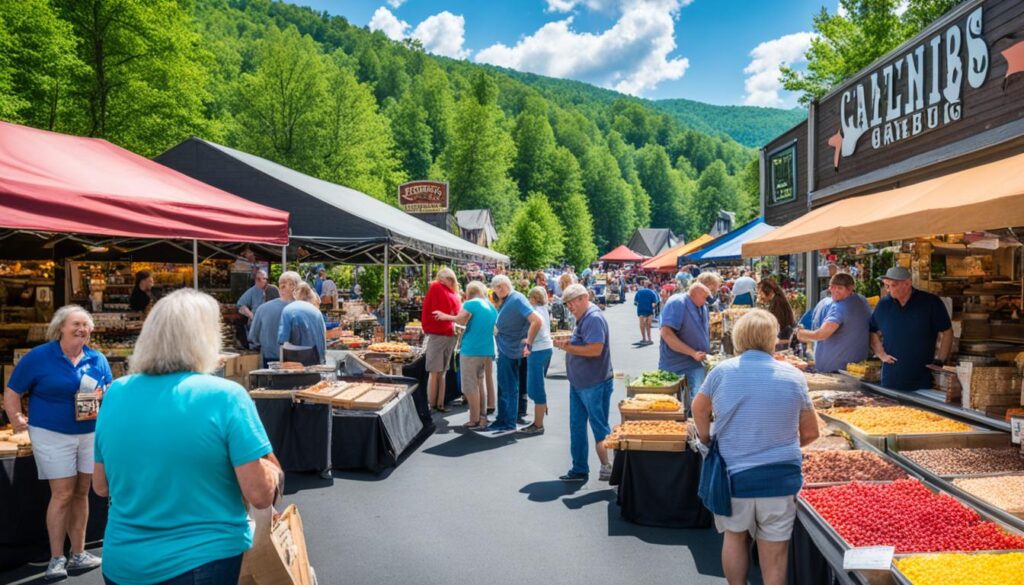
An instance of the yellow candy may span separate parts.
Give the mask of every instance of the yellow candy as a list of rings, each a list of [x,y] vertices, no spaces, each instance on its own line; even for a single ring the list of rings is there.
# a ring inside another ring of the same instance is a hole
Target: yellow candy
[[[905,577],[914,585],[965,585],[975,583],[987,585],[1019,585],[1024,579],[1024,553],[996,553],[980,554],[943,553],[926,556],[911,556],[897,560],[895,564]]]
[[[971,430],[970,426],[929,412],[902,406],[890,406],[886,407],[844,407],[825,410],[825,414],[843,421],[871,435],[959,432],[967,432]]]

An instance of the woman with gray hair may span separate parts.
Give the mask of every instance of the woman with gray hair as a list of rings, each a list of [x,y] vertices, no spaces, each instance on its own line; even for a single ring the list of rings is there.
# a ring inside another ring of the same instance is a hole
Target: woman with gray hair
[[[272,504],[283,476],[253,402],[240,384],[210,374],[218,368],[221,345],[219,304],[210,296],[190,289],[181,289],[156,302],[145,321],[130,363],[132,374],[117,381],[109,388],[97,426],[94,489],[100,496],[110,495],[111,503],[104,541],[104,578],[107,584],[200,583],[234,585],[238,580],[243,552],[251,547],[253,534],[247,519],[246,502],[260,510]]]
[[[793,366],[773,358],[779,327],[774,315],[762,309],[754,309],[737,320],[732,332],[734,346],[738,356],[724,361],[710,372],[692,403],[693,418],[702,442],[709,444],[712,413],[715,421],[715,438],[720,458],[725,461],[731,500],[731,515],[715,514],[716,528],[723,533],[722,563],[729,584],[747,583],[749,535],[756,538],[763,580],[766,585],[781,585],[786,579],[787,551],[796,513],[796,495],[802,486],[801,447],[814,441],[818,435],[817,418],[803,374]]]
[[[489,425],[486,410],[487,396],[485,387],[490,376],[489,367],[494,358],[495,348],[494,328],[497,317],[497,311],[487,299],[487,289],[480,281],[472,281],[466,286],[467,299],[461,306],[459,313],[453,316],[438,310],[434,310],[434,317],[439,321],[453,322],[466,327],[462,340],[460,355],[461,385],[463,393],[470,410],[469,420],[463,427],[473,430],[484,430]]]
[[[56,311],[47,329],[48,342],[33,349],[18,362],[4,392],[4,408],[16,432],[29,431],[39,478],[49,482],[51,495],[47,511],[47,524],[51,556],[46,572],[46,579],[66,577],[68,569],[94,568],[100,564],[100,559],[83,550],[88,516],[88,493],[94,467],[94,436],[98,394],[113,381],[109,364],[103,355],[87,346],[94,325],[90,314],[79,305],[67,305]],[[21,410],[21,396],[29,393],[30,420]],[[64,554],[65,536],[71,541],[71,559],[67,559]]]

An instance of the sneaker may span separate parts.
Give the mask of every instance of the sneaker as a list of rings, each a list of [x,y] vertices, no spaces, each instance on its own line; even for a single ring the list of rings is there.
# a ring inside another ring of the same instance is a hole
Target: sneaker
[[[533,424],[529,424],[531,425],[518,429],[518,433],[529,435],[539,435],[544,433],[544,427],[539,427]]]
[[[68,577],[67,567],[66,569],[67,559],[63,556],[51,558],[47,567],[44,578],[46,580],[51,580],[64,579]]]
[[[601,466],[599,474],[599,481],[609,481],[612,473],[612,467],[609,463]]]
[[[570,472],[566,474],[559,477],[558,479],[564,482],[586,482],[588,478],[588,474]]]
[[[516,418],[516,423],[524,425],[528,424],[528,422],[524,417],[520,416]]]
[[[86,551],[80,552],[82,553],[73,554],[67,563],[66,568],[69,570],[83,570],[92,569],[100,566],[102,562],[101,558],[94,555]]]

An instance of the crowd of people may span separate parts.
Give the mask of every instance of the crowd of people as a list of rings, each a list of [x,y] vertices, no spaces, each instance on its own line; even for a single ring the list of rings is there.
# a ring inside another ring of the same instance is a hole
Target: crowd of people
[[[55,311],[45,342],[21,358],[4,391],[4,410],[16,431],[29,431],[40,476],[52,491],[46,518],[51,547],[48,579],[100,565],[101,559],[84,550],[89,490],[111,498],[102,565],[106,583],[234,583],[252,536],[246,506],[265,508],[275,500],[283,475],[252,402],[239,384],[215,376],[221,348],[220,309],[213,297],[186,288],[146,304],[147,315],[130,363],[130,375],[113,381],[107,358],[87,345],[94,325],[88,310],[72,304]],[[668,288],[641,276],[634,300],[641,330],[640,347],[652,344],[652,321],[659,320],[659,367],[685,379],[686,397],[702,441],[711,442],[710,421],[716,420],[715,441],[729,467],[733,513],[715,516],[718,529],[726,533],[722,561],[729,581],[739,583],[746,574],[749,535],[757,540],[765,583],[780,583],[785,574],[785,552],[795,513],[794,496],[800,485],[800,446],[814,440],[818,432],[803,375],[772,356],[782,342],[814,342],[815,369],[828,373],[874,353],[882,362],[882,385],[908,391],[928,385],[926,365],[948,359],[952,337],[948,312],[937,296],[914,288],[907,269],[894,266],[881,279],[888,293],[872,311],[849,273],[837,271],[830,279],[828,294],[798,322],[777,282],[740,271],[727,278],[718,272],[684,270]],[[464,427],[474,431],[544,434],[548,411],[545,379],[554,351],[564,352],[569,386],[569,466],[561,481],[587,482],[591,434],[603,481],[612,471],[603,441],[608,434],[613,378],[609,325],[587,277],[571,271],[508,274],[499,269],[485,284],[482,271],[462,286],[456,272],[444,266],[429,285],[422,309],[429,405],[445,412],[445,375],[456,351],[460,360],[461,387],[470,416]],[[265,362],[281,358],[282,348],[309,351],[317,363],[325,360],[323,297],[296,272],[283,272],[274,288],[260,271],[239,303],[251,341]],[[758,303],[737,320],[731,332],[736,355],[705,375],[710,343],[710,313],[730,303],[732,307]],[[83,397],[100,392],[104,399],[98,412],[83,406]],[[520,388],[534,405],[532,421],[525,421]],[[147,275],[140,274],[138,290],[147,295]],[[551,332],[565,328],[572,333],[553,336]],[[30,417],[21,408],[27,394]]]

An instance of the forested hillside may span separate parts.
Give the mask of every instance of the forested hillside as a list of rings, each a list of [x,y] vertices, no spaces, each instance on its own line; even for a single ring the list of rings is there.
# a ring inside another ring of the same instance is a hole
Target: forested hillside
[[[671,115],[685,126],[707,133],[724,133],[744,145],[759,148],[805,119],[807,115],[806,108],[783,109],[746,106],[719,106],[683,99],[667,99],[649,102],[657,109]]]
[[[735,210],[743,220],[756,214],[758,181],[755,152],[722,134],[722,113],[679,119],[644,102],[575,82],[560,81],[428,55],[414,42],[398,43],[337,18],[272,0],[0,0],[0,118],[56,131],[101,137],[147,156],[156,155],[193,134],[278,161],[306,173],[350,186],[394,204],[397,184],[414,177],[448,180],[454,209],[491,208],[501,236],[499,245],[524,267],[563,259],[580,266],[625,240],[637,226],[668,227],[691,238],[710,228],[719,209]],[[758,124],[736,118],[736,130],[746,132]]]

